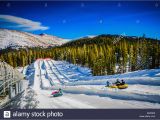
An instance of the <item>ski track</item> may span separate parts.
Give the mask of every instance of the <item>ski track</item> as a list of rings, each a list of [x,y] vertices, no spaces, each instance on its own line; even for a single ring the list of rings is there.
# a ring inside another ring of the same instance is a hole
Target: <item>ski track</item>
[[[27,74],[27,78],[32,81],[31,87],[37,95],[35,97],[38,102],[36,108],[160,108],[160,86],[158,86],[154,83],[160,83],[160,81],[158,77],[154,79],[150,78],[150,80],[147,72],[146,74],[144,70],[143,72],[138,74],[143,78],[146,78],[141,81],[137,81],[142,78],[138,78],[137,79],[137,72],[129,73],[125,75],[120,76],[120,78],[124,78],[129,85],[127,89],[120,90],[114,89],[108,89],[104,87],[106,80],[115,81],[118,75],[107,77],[102,76],[98,77],[99,76],[92,77],[89,68],[81,68],[63,61],[56,61],[50,59],[46,60],[38,60],[26,69],[30,69],[30,73]],[[61,86],[64,91],[64,95],[60,97],[53,97],[50,95],[52,91],[51,89],[55,89],[59,88]],[[152,69],[151,72],[152,75],[158,75],[160,71],[156,70],[156,74]],[[131,76],[130,75],[136,75],[129,80],[126,76]],[[151,85],[148,83],[152,83]]]

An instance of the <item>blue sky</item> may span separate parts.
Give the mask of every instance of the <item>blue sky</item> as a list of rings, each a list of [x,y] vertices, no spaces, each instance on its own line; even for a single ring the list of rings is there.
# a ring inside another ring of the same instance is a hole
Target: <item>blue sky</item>
[[[5,28],[31,32],[36,34],[45,33],[57,36],[68,39],[74,39],[85,36],[89,35],[112,34],[121,34],[129,36],[141,36],[144,34],[148,37],[160,39],[160,2],[125,2],[121,1],[121,2],[116,1],[112,2],[105,1],[101,2],[96,1],[94,2],[81,1],[71,2],[57,2],[54,1],[50,2],[0,2],[0,28]]]

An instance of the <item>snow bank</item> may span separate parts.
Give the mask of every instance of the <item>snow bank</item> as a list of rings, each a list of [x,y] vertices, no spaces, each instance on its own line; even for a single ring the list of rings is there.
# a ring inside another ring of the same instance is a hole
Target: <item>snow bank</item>
[[[111,91],[112,90],[104,89],[103,88],[99,90],[95,89],[89,89],[85,87],[77,87],[77,86],[75,87],[67,86],[63,88],[64,91],[68,93],[79,94],[93,95],[97,95],[103,97],[109,97],[115,99],[131,100],[143,101],[155,103],[160,103],[160,95],[152,95],[148,94],[138,93],[129,92],[120,90],[115,90],[115,89]]]

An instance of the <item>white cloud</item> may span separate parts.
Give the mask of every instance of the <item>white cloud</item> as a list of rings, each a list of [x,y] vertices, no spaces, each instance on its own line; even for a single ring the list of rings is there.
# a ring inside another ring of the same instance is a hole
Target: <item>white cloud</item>
[[[17,24],[13,27],[22,28],[24,30],[29,31],[44,30],[46,30],[50,28],[46,26],[41,26],[43,25],[39,22],[34,21],[27,19],[19,17],[8,15],[0,15],[0,21],[4,21],[8,23],[10,23]]]

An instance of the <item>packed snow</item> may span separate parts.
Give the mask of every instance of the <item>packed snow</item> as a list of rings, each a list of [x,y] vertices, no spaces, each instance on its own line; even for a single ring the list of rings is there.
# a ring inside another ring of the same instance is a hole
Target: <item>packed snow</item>
[[[64,61],[57,61],[50,59],[38,59],[37,61],[21,70],[26,76],[29,82],[29,86],[28,90],[25,95],[21,98],[22,104],[19,108],[95,108],[93,109],[100,108],[160,108],[160,79],[159,75],[160,73],[160,69],[143,70],[121,74],[105,76],[92,76],[91,71],[89,68],[78,66],[80,65],[74,65]],[[105,86],[107,81],[115,83],[116,79],[124,79],[128,85],[128,89],[124,89],[106,88]],[[63,95],[59,97],[53,97],[51,94],[53,90],[58,90],[56,89],[62,88],[63,92]]]

